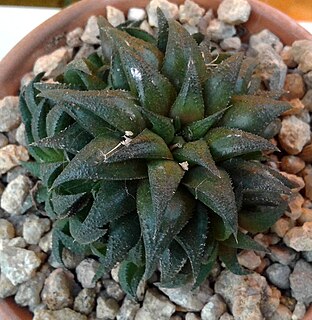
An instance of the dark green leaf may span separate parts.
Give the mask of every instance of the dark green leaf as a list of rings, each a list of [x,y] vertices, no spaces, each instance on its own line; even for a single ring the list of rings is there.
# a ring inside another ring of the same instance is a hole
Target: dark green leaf
[[[182,125],[188,124],[203,119],[205,110],[204,103],[200,81],[198,72],[195,65],[194,61],[190,59],[188,63],[184,80],[180,91],[174,103],[171,108],[170,113],[171,118],[179,118]]]
[[[274,151],[278,150],[274,145],[267,140],[259,136],[246,132],[237,129],[223,128],[215,128],[211,130],[206,134],[205,139],[207,142],[211,153],[215,161],[220,161],[235,157],[246,154],[251,153],[258,151],[266,151],[270,150]]]
[[[35,141],[36,141],[43,138],[47,136],[46,127],[46,116],[50,109],[49,105],[45,99],[42,99],[37,106],[32,115],[32,119],[31,123],[32,133],[33,136]]]
[[[46,118],[46,122],[47,136],[52,136],[68,127],[69,125],[73,123],[73,118],[70,117],[65,111],[62,105],[55,105],[48,113]]]
[[[205,141],[201,140],[197,140],[197,141],[185,143],[181,148],[174,149],[173,154],[174,157],[177,161],[182,162],[186,161],[192,165],[196,164],[204,167],[208,169],[213,175],[219,176],[219,171],[215,164],[208,147]]]
[[[236,96],[232,98],[232,106],[224,115],[218,125],[230,128],[235,128],[250,132],[262,136],[267,126],[277,117],[284,112],[290,108],[290,104],[285,101],[278,101],[271,99],[263,97],[255,96]]]
[[[236,82],[243,59],[244,54],[240,53],[235,55],[234,55],[224,61],[216,67],[210,70],[208,78],[205,83],[204,92],[204,97],[206,109],[206,115],[211,115],[227,107],[230,101],[232,95],[234,91]]]
[[[161,52],[165,53],[167,45],[169,30],[169,26],[168,21],[165,16],[162,10],[158,7],[157,8],[157,13],[158,29],[157,42],[157,46]]]
[[[190,124],[183,128],[182,133],[185,138],[189,141],[197,140],[203,137],[207,133],[209,129],[217,123],[222,117],[224,113],[229,107],[226,108],[221,110],[201,120],[196,121]]]
[[[210,171],[203,167],[194,167],[186,174],[183,183],[195,197],[211,209],[222,218],[224,222],[235,236],[237,232],[237,211],[235,202],[235,198],[230,179],[226,172],[222,169],[219,168],[220,177],[211,174]]]
[[[134,27],[130,26],[132,27],[127,27],[122,29],[127,32],[130,35],[138,39],[140,39],[153,45],[154,46],[156,46],[157,42],[154,36],[147,32],[148,31],[143,30],[138,27]]]
[[[137,208],[141,226],[145,248],[146,260],[146,267],[144,277],[146,279],[150,278],[155,269],[158,262],[166,248],[168,248],[172,240],[180,231],[193,214],[195,203],[191,196],[187,193],[180,189],[178,189],[167,206],[165,211],[163,220],[158,233],[156,233],[157,221],[154,214],[152,197],[148,181],[144,180],[138,188],[137,197]]]
[[[189,61],[193,61],[201,84],[203,83],[205,76],[205,72],[206,68],[200,51],[196,42],[185,29],[185,28],[175,20],[168,21],[169,29],[168,40],[166,48],[166,52],[162,68],[163,73],[174,85],[177,90],[181,89],[182,85],[185,80],[188,67]]]

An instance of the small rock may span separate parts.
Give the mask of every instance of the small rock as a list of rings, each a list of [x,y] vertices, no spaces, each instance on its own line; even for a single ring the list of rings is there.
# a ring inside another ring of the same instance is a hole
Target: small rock
[[[284,156],[281,161],[281,168],[282,170],[292,174],[296,174],[305,168],[305,163],[302,159],[297,156],[289,155],[286,156]]]
[[[292,191],[294,192],[298,192],[305,187],[305,184],[303,178],[293,174],[289,174],[283,171],[280,171],[281,174],[295,184],[298,187],[293,188]]]
[[[28,173],[27,169],[20,165],[18,166],[17,166],[8,171],[6,175],[6,182],[9,183],[19,176],[20,175],[27,175]]]
[[[160,294],[157,290],[153,289],[148,289],[144,299],[142,308],[139,309],[135,317],[135,320],[168,320],[172,315],[175,311],[175,305],[169,301],[166,297]]]
[[[62,309],[54,311],[42,309],[36,310],[35,311],[33,320],[88,320],[86,316],[76,312],[71,309],[67,308]]]
[[[107,19],[110,24],[115,27],[125,22],[125,17],[124,13],[120,10],[116,8],[111,6],[107,6],[106,8],[107,14]]]
[[[267,29],[263,29],[263,30],[256,34],[254,34],[250,37],[249,44],[249,51],[253,51],[258,52],[264,50],[269,47],[275,51],[276,53],[280,53],[283,48],[283,44],[277,36]]]
[[[215,294],[209,300],[209,301],[204,307],[201,311],[201,319],[204,320],[218,320],[222,314],[226,312],[227,308],[226,304],[220,296],[221,295]]]
[[[281,130],[279,134],[279,140],[283,149],[291,155],[295,155],[300,153],[305,145],[310,141],[310,126],[306,123],[300,120],[295,116],[285,117],[282,121],[282,126]]]
[[[109,298],[110,297],[116,299],[114,300],[120,301],[124,299],[125,294],[118,283],[117,283],[113,280],[108,279],[104,279],[103,282],[106,292]]]
[[[170,2],[166,0],[151,0],[148,4],[146,8],[146,10],[148,18],[149,25],[153,27],[158,27],[157,10],[158,7],[163,11],[167,19],[177,19],[179,15],[179,10],[178,5]]]
[[[302,102],[307,110],[311,112],[312,110],[312,89],[309,89],[306,93],[302,100]]]
[[[307,305],[312,302],[312,267],[309,263],[302,259],[296,262],[293,272],[290,276],[290,284],[292,292],[292,296],[298,301],[305,303]]]
[[[153,30],[149,24],[147,20],[144,20],[140,25],[140,29],[147,32],[148,33],[152,35],[153,35]]]
[[[312,200],[312,174],[311,173],[304,176],[305,188],[305,195],[308,199]]]
[[[82,314],[89,315],[93,310],[95,306],[96,293],[95,289],[82,289],[76,297],[74,301],[74,305],[73,309],[78,312]]]
[[[199,31],[198,27],[187,24],[183,24],[183,26],[188,32],[188,33],[192,35],[199,32]]]
[[[298,65],[297,64],[294,60],[294,58],[291,51],[291,47],[289,46],[284,46],[281,52],[280,53],[281,57],[286,65],[290,68],[294,68]]]
[[[18,143],[19,144],[23,146],[27,146],[26,137],[25,127],[24,123],[21,123],[16,130],[16,133],[15,138]]]
[[[304,251],[303,250],[302,255],[307,262],[312,262],[312,250],[310,251]]]
[[[42,273],[40,272],[36,274],[36,276],[29,280],[21,284],[18,288],[17,292],[15,296],[15,302],[20,305],[23,306],[27,306],[32,309],[37,306],[41,303],[40,293],[43,287],[46,276]]]
[[[52,231],[51,231],[46,234],[40,239],[39,244],[38,244],[42,251],[46,253],[52,250]]]
[[[280,240],[281,239],[274,234],[266,234],[258,233],[258,234],[254,236],[254,240],[266,248],[270,247],[269,246],[277,244]]]
[[[138,21],[143,20],[147,17],[146,12],[144,9],[140,8],[133,7],[128,10],[127,19],[133,21]]]
[[[0,299],[4,299],[11,296],[16,294],[18,287],[13,285],[11,281],[2,273],[0,275]]]
[[[235,319],[239,319],[243,320],[246,319],[261,320],[265,318],[270,319],[270,317],[276,310],[279,304],[279,298],[278,293],[271,289],[267,283],[265,278],[256,273],[249,274],[245,276],[234,275],[234,274],[227,270],[221,272],[221,273],[215,284],[215,292],[219,294],[224,298],[232,313]]]
[[[47,78],[52,78],[56,77],[61,74],[64,70],[68,62],[71,58],[72,57],[72,53],[71,49],[65,47],[61,47],[50,54],[42,56],[36,60],[33,69],[34,74],[36,75],[42,72],[46,73],[45,74],[44,77]]]
[[[116,300],[109,298],[108,299],[100,296],[97,300],[96,315],[97,318],[109,319],[115,319],[120,307],[119,306]]]
[[[213,41],[214,41],[218,42],[227,38],[230,38],[234,36],[236,32],[235,27],[232,25],[224,23],[224,22],[217,19],[212,19],[206,31],[208,37]]]
[[[303,75],[304,80],[306,85],[308,88],[308,89],[312,89],[312,71],[309,72]]]
[[[116,317],[117,320],[134,320],[136,314],[140,307],[139,303],[138,303],[131,299],[127,297],[126,296],[122,303],[121,308],[120,308]]]
[[[290,247],[294,249],[299,252],[302,251],[308,251],[312,250],[312,222],[305,222],[302,226],[294,227],[287,232],[283,239],[286,244]]]
[[[284,265],[290,265],[296,260],[298,255],[296,251],[283,245],[274,245],[269,247],[271,253],[269,256],[270,259],[275,262],[278,262]]]
[[[294,226],[294,221],[286,217],[282,217],[271,227],[271,231],[276,233],[279,237],[283,238],[286,233]]]
[[[119,273],[120,263],[118,263],[112,268],[111,272],[111,276],[114,281],[118,283],[119,283],[119,279],[118,275]]]
[[[78,266],[76,268],[76,272],[78,281],[80,282],[83,288],[95,288],[96,284],[93,280],[94,277],[99,266],[99,263],[93,259],[91,257],[80,262]]]
[[[186,0],[179,8],[179,19],[181,23],[186,23],[190,25],[191,26],[197,26],[201,18],[205,13],[205,9],[201,7],[196,3],[190,0]]]
[[[10,239],[14,238],[15,234],[15,230],[13,225],[8,220],[4,219],[0,219],[0,239]]]
[[[222,21],[233,25],[237,25],[245,22],[248,21],[251,11],[251,7],[247,0],[223,0],[219,6],[217,11],[218,15],[218,19]]]
[[[96,44],[100,44],[100,40],[99,38],[100,34],[98,25],[98,21],[96,16],[91,16],[88,20],[84,31],[82,35],[81,36],[81,40],[85,43],[92,45]]]
[[[24,239],[21,237],[16,237],[12,239],[8,242],[8,246],[18,247],[20,248],[24,248],[26,247],[26,243]]]
[[[255,270],[261,263],[261,258],[257,255],[256,255],[254,251],[250,250],[244,250],[240,252],[237,257],[238,259],[239,264],[249,269],[250,270]]]
[[[75,59],[79,59],[88,57],[90,55],[95,52],[95,50],[94,46],[86,43],[83,43],[81,47],[79,49],[75,56]]]
[[[26,147],[9,144],[0,149],[0,175],[1,175],[5,173],[14,167],[20,164],[21,161],[28,161],[29,159],[29,155],[27,149],[25,148]]]
[[[288,206],[291,212],[290,211],[290,215],[287,211],[286,214],[293,220],[297,220],[300,216],[302,213],[302,207],[304,203],[304,199],[302,195],[299,193],[294,193],[291,197],[290,201],[288,202]]]
[[[294,74],[287,74],[285,80],[284,89],[286,92],[283,96],[287,98],[289,100],[298,98],[299,99],[303,98],[303,97],[305,93],[305,86],[303,78],[300,74],[296,73],[292,73]]]
[[[185,319],[186,320],[201,320],[201,318],[194,313],[192,313],[188,312],[187,314],[186,312]],[[169,319],[172,320],[172,317]]]
[[[69,271],[65,271],[59,268],[60,269],[56,269],[46,278],[43,289],[41,293],[41,297],[44,304],[51,310],[59,310],[73,305],[72,287],[73,285],[73,275]]]
[[[18,127],[21,121],[21,118],[19,108],[19,97],[15,96],[8,96],[0,100],[0,132],[7,132]]]
[[[159,290],[166,294],[172,302],[182,307],[188,311],[200,311],[209,300],[211,296],[211,289],[204,284],[200,287],[194,290],[189,286],[185,286],[177,288],[165,288],[158,286]]]
[[[71,251],[66,248],[64,248],[62,252],[62,259],[64,266],[68,269],[75,269],[81,262],[84,258],[84,255],[82,254],[76,253]]]
[[[50,219],[44,218],[39,218],[39,217],[35,215],[31,215],[26,218],[26,219],[23,226],[23,237],[28,244],[38,244],[43,234],[50,230],[51,223]]]
[[[259,45],[255,48],[259,51],[256,57],[257,64],[256,73],[260,76],[262,80],[265,84],[267,88],[273,91],[277,91],[283,88],[287,72],[287,67],[283,61],[280,56],[272,47],[266,44]]]
[[[312,41],[308,40],[296,40],[292,45],[291,54],[293,55],[294,59],[298,64],[298,69],[304,73],[308,72],[312,70]]]
[[[9,183],[1,196],[1,200],[0,204],[1,208],[12,215],[18,215],[23,213],[23,204],[25,199],[28,194],[31,187],[31,182],[29,178],[23,175],[19,175],[19,176]]]
[[[305,303],[299,302],[297,302],[295,308],[293,312],[292,319],[293,320],[302,320],[306,312],[306,308],[304,304]]]
[[[234,320],[234,317],[228,313],[227,312],[225,313],[221,316],[219,320]]]
[[[212,9],[209,9],[200,20],[198,24],[199,32],[203,33],[201,34],[206,34],[206,31],[212,19],[213,21],[214,17],[214,14]]]
[[[220,46],[223,50],[227,51],[231,51],[233,50],[238,51],[241,47],[241,42],[240,38],[236,36],[237,37],[233,37],[227,38],[225,39],[220,42]]]
[[[273,263],[273,264],[269,266],[266,270],[266,274],[271,283],[281,289],[289,289],[290,286],[289,277],[291,270],[288,265],[284,265],[277,263]]]
[[[305,108],[304,104],[297,98],[289,101],[290,104],[292,108],[289,110],[285,111],[282,115],[283,116],[293,115],[297,115],[298,118],[305,122],[307,122],[302,119],[302,113],[306,110],[303,108]],[[305,118],[305,115],[304,116]]]
[[[81,37],[84,31],[81,27],[78,27],[71,31],[66,34],[66,43],[69,47],[74,48],[79,47],[83,44],[82,43]]]
[[[0,133],[0,149],[6,146],[7,144],[8,146],[9,141],[7,137],[2,133]]]
[[[292,320],[292,313],[287,307],[282,304],[280,304],[277,309],[273,314],[270,319],[271,320]]]
[[[41,261],[33,251],[15,247],[8,246],[1,249],[0,252],[0,264],[1,272],[15,285],[22,283],[30,279],[35,275],[35,270],[41,265]]]

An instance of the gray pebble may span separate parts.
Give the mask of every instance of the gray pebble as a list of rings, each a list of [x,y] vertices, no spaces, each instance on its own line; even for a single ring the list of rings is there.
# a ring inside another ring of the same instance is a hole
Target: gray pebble
[[[105,288],[108,297],[114,298],[115,300],[120,301],[124,299],[125,294],[118,283],[117,283],[113,280],[108,279],[104,279],[102,282]]]
[[[233,25],[237,25],[245,22],[248,21],[251,11],[251,7],[247,0],[223,0],[219,6],[217,11],[218,15],[218,17],[220,20]]]
[[[139,303],[133,300],[126,296],[122,303],[121,307],[118,312],[117,316],[117,320],[134,320],[136,314],[140,307]]]
[[[263,46],[264,44],[269,46],[270,47],[279,54],[283,48],[283,44],[277,36],[267,29],[264,29],[258,33],[251,36],[249,42],[249,54],[250,52],[251,51],[258,52],[265,49],[268,46]]]
[[[69,308],[64,308],[64,309],[52,311],[52,310],[39,309],[34,312],[34,316],[33,320],[88,320],[86,316],[76,312]]]
[[[233,37],[235,35],[236,31],[234,26],[224,23],[224,22],[217,19],[212,19],[206,31],[208,37],[213,41],[214,41],[218,42],[227,38]]]
[[[277,263],[273,263],[273,264],[269,266],[266,270],[266,274],[271,283],[281,289],[289,289],[290,287],[289,276],[291,272],[291,270],[288,265],[284,265]]]
[[[269,247],[270,252],[272,253],[267,256],[274,262],[278,262],[281,264],[286,265],[290,265],[294,262],[295,262],[298,256],[298,253],[294,250],[285,246],[286,245],[274,245]]]
[[[179,14],[179,12],[178,5],[170,2],[166,0],[151,0],[146,7],[147,17],[148,15],[148,21],[151,27],[158,27],[157,10],[158,7],[164,12],[167,18],[172,19],[177,19]]]
[[[292,292],[292,296],[298,301],[303,302],[307,305],[312,302],[312,267],[309,263],[302,259],[296,262],[293,272],[290,276],[290,285]]]
[[[21,116],[19,110],[19,97],[15,96],[8,96],[0,100],[0,132],[7,132],[12,130],[18,127],[21,121]]]
[[[97,17],[96,16],[92,16],[88,19],[87,24],[83,33],[81,36],[81,40],[85,43],[93,45],[96,44],[100,44],[99,34],[100,35],[97,19]]]
[[[133,7],[128,10],[127,18],[128,20],[137,21],[144,20],[146,17],[146,11],[144,9],[140,8]]]
[[[115,27],[125,22],[125,16],[123,12],[123,11],[111,6],[107,6],[106,8],[107,14],[107,19],[110,24]]]
[[[62,269],[56,269],[46,278],[43,289],[41,295],[42,300],[45,305],[51,310],[58,310],[63,308],[72,306],[73,302],[72,290],[73,284],[73,275],[69,271],[65,271]]]
[[[13,285],[11,281],[2,273],[0,273],[0,299],[4,299],[13,295],[16,294],[18,287],[18,286]]]
[[[114,320],[117,315],[120,308],[116,300],[109,298],[101,297],[100,295],[97,300],[96,314],[97,318],[105,319],[110,320]]]
[[[15,138],[18,143],[19,144],[25,146],[27,146],[26,138],[26,134],[24,122],[23,124],[22,122],[16,130],[16,133]]]
[[[93,259],[91,257],[80,262],[78,266],[76,268],[76,272],[78,281],[80,282],[83,288],[95,288],[96,284],[93,280],[94,277],[99,266],[99,263]]]
[[[7,145],[9,142],[8,138],[2,133],[0,133],[0,148],[1,148]]]
[[[218,320],[221,316],[222,314],[226,312],[227,308],[227,307],[224,301],[221,297],[220,295],[216,294],[209,299],[209,301],[204,307],[201,311],[201,319],[204,320]]]
[[[81,313],[87,315],[91,314],[92,310],[94,309],[95,305],[96,294],[95,289],[82,289],[77,296],[74,301],[74,305],[73,309],[76,311]]]
[[[13,224],[7,220],[5,219],[0,219],[0,239],[10,239],[14,238],[15,234],[15,230]]]
[[[21,161],[28,161],[29,159],[29,155],[27,149],[23,146],[19,146],[12,144],[8,144],[0,149],[0,175],[1,175],[7,172],[11,169],[20,164]]]
[[[43,234],[50,230],[51,223],[50,219],[46,218],[40,218],[37,216],[33,214],[33,215],[28,216],[25,221],[23,227],[23,237],[28,244],[38,244]]]

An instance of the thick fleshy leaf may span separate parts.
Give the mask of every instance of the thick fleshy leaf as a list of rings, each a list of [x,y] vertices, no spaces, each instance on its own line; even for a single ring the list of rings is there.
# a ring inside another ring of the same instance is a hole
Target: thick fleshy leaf
[[[33,144],[34,146],[43,147],[53,148],[58,149],[65,150],[71,153],[76,154],[87,144],[91,141],[93,137],[81,127],[78,123],[75,123],[58,133],[53,136],[42,139],[38,141]]]
[[[241,210],[239,214],[239,225],[250,232],[254,233],[266,231],[269,228],[282,216],[287,208],[287,203],[285,202],[277,206],[266,206],[260,207],[262,206],[248,208]]]
[[[144,62],[157,69],[158,69],[163,59],[163,55],[161,51],[154,45],[150,43],[130,35],[128,33],[113,27],[102,17],[98,18],[98,23],[100,30],[101,39],[103,39],[105,44],[107,39],[113,47],[119,51],[119,53],[123,52],[129,55],[138,55],[142,60]]]
[[[206,110],[206,115],[211,115],[227,107],[230,101],[232,95],[234,91],[236,82],[243,59],[243,53],[238,54],[234,55],[224,61],[217,67],[211,69],[207,79],[205,83],[204,90],[204,98]]]
[[[146,109],[142,108],[141,113],[145,116],[152,126],[150,130],[157,134],[158,135],[168,144],[174,139],[175,129],[172,122],[172,119],[166,117],[152,112]]]
[[[55,105],[49,112],[47,115],[46,120],[46,124],[47,136],[51,136],[56,134],[63,130],[73,123],[73,119],[69,114],[65,112],[63,106],[59,105]]]
[[[168,204],[163,217],[164,217],[158,233],[155,232],[157,227],[157,220],[154,214],[152,196],[148,181],[143,181],[138,189],[137,196],[137,208],[140,221],[144,244],[146,257],[146,267],[144,275],[144,279],[148,279],[156,269],[157,264],[163,253],[169,246],[173,239],[180,231],[191,217],[193,213],[195,202],[189,194],[182,190],[178,189]]]
[[[42,99],[37,106],[35,110],[32,115],[32,119],[31,123],[32,133],[33,136],[35,141],[43,138],[47,136],[46,127],[46,116],[50,109],[49,105],[45,99]]]
[[[237,211],[235,202],[235,198],[230,179],[226,172],[222,169],[219,168],[220,177],[211,174],[209,170],[203,167],[198,166],[189,171],[185,176],[183,183],[195,197],[211,209],[223,219],[224,223],[227,225],[235,236],[237,232]]]
[[[222,117],[224,113],[229,107],[226,108],[221,110],[201,120],[196,121],[192,123],[191,123],[183,128],[182,133],[186,140],[190,141],[197,140],[203,137],[207,133],[209,129],[217,123]]]
[[[193,275],[194,279],[196,279],[200,271],[201,264],[204,253],[207,236],[208,226],[209,222],[207,214],[202,210],[197,210],[189,222],[185,226],[177,236],[176,239],[185,251],[186,252],[192,267]]]
[[[163,284],[172,282],[180,271],[181,271],[186,262],[188,258],[188,257],[185,251],[177,241],[173,240],[169,247],[165,250],[160,260],[161,278],[161,283]]]
[[[169,30],[169,26],[168,21],[162,10],[158,7],[157,8],[157,14],[158,28],[157,41],[157,45],[158,49],[165,53],[167,45]]]
[[[27,105],[26,101],[24,97],[24,92],[22,92],[20,96],[19,103],[19,108],[21,115],[22,120],[25,126],[25,136],[27,144],[32,143],[34,140],[32,133],[31,125],[32,119],[32,115]]]
[[[141,234],[140,225],[139,220],[137,214],[132,212],[125,215],[115,220],[110,224],[107,247],[106,253],[104,259],[101,259],[101,267],[102,271],[106,272],[110,270],[114,267],[117,262],[121,262],[126,256],[130,249],[134,247],[138,242],[140,238]]]
[[[206,134],[205,139],[208,144],[211,153],[215,161],[220,161],[250,153],[253,153],[257,151],[267,151],[271,150],[274,151],[278,150],[273,144],[266,139],[261,137],[238,129],[234,129],[218,127],[211,130]]]
[[[115,89],[120,89],[130,91],[130,89],[126,75],[123,69],[123,68],[119,53],[117,49],[114,49],[113,52],[111,60],[111,65],[109,77],[110,85]]]
[[[203,119],[205,110],[200,79],[193,60],[189,60],[186,71],[186,74],[180,91],[174,103],[171,108],[170,113],[171,118],[178,118],[182,125],[188,124]]]
[[[65,167],[66,167],[67,163],[63,161],[59,162],[43,163],[40,163],[40,179],[42,180],[43,184],[49,188],[51,187],[53,183],[56,178],[62,171]]]
[[[153,45],[156,46],[157,42],[154,36],[146,31],[141,29],[142,28],[130,26],[132,27],[128,27],[121,29],[126,32],[130,35],[136,38],[136,39],[140,39]]]
[[[106,159],[106,163],[118,162],[131,159],[173,159],[172,155],[169,149],[163,139],[148,129],[144,129],[141,133],[134,138],[128,143],[123,144],[114,151],[109,154]]]
[[[60,103],[68,103],[72,108],[77,109],[83,108],[89,111],[93,114],[101,118],[109,124],[122,132],[131,131],[135,134],[138,134],[145,126],[144,120],[132,97],[126,92],[117,90],[87,91],[67,90],[63,90],[52,90],[42,91],[41,95],[54,101]]]
[[[237,239],[236,239],[232,236],[228,239],[222,242],[222,245],[233,248],[251,250],[262,251],[266,252],[266,248],[261,245],[246,234],[243,233],[239,231],[237,235]]]
[[[267,126],[282,113],[290,108],[290,104],[286,101],[278,101],[271,99],[263,97],[257,96],[236,96],[232,98],[232,106],[224,115],[218,125],[224,127],[235,128],[250,132],[258,135],[262,135]]]
[[[174,85],[178,92],[181,88],[186,76],[188,65],[190,60],[194,62],[195,67],[201,84],[205,79],[205,74],[206,68],[200,51],[196,42],[190,35],[186,29],[176,21],[172,20],[168,21],[169,31],[165,55],[162,68],[162,72]]]
[[[120,265],[118,275],[119,281],[121,286],[124,291],[132,297],[135,298],[137,297],[137,290],[141,279],[142,279],[144,272],[144,266],[139,266],[134,263],[130,261],[123,261]]]
[[[57,178],[54,182],[53,188],[65,183],[71,184],[71,181],[84,179],[93,180],[97,180],[101,179],[108,180],[124,180],[139,179],[147,177],[147,173],[145,164],[139,160],[114,163],[105,163],[106,160],[110,153],[120,144],[120,140],[115,136],[102,135],[95,138],[78,153],[71,161],[61,174]]]
[[[184,170],[175,161],[167,160],[156,160],[148,163],[148,172],[150,188],[153,206],[154,214],[156,218],[156,227],[155,232],[157,233],[163,219],[165,213],[165,209],[175,193],[184,174]]]
[[[290,194],[289,188],[284,185],[282,181],[272,175],[265,165],[257,162],[246,161],[238,158],[236,159],[232,159],[223,163],[223,167],[228,171],[232,179],[234,186],[241,191],[264,191],[268,193],[271,192],[276,192],[280,194]]]
[[[241,65],[241,66],[237,79],[235,89],[235,94],[238,95],[248,94],[248,89],[250,85],[254,71],[257,65],[256,59],[254,58],[249,57],[245,57]]]
[[[211,228],[211,232],[213,235],[214,239],[215,239],[219,241],[223,241],[229,238],[233,233],[231,226],[220,216],[211,210],[208,211],[209,221],[210,221],[213,228]]]
[[[77,241],[84,244],[91,243],[95,241],[102,236],[105,232],[104,226],[109,223],[136,209],[135,202],[135,198],[136,184],[127,185],[126,181],[112,181],[108,182],[104,181],[97,192],[96,192],[94,201],[90,210],[84,221],[77,225],[74,236]]]
[[[242,268],[238,262],[237,257],[237,249],[235,248],[224,246],[220,243],[219,244],[219,257],[226,267],[228,269],[233,273],[239,275],[245,275],[249,273],[249,272]]]
[[[170,108],[176,97],[176,93],[174,88],[167,78],[162,75],[159,71],[145,62],[136,54],[130,54],[120,49],[119,54],[123,69],[127,77],[131,92],[139,99],[143,107],[151,111],[161,115],[167,115],[170,109]]]
[[[219,176],[219,171],[211,155],[208,147],[205,141],[201,140],[197,140],[197,141],[185,143],[181,148],[174,149],[173,153],[174,159],[178,161],[178,162],[182,162],[187,161],[189,164],[196,165],[196,164],[204,167],[210,171],[213,175]]]

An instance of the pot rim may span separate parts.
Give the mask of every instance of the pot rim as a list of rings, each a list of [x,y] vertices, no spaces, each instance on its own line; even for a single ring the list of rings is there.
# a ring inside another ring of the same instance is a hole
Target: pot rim
[[[65,44],[65,34],[79,26],[83,26],[87,21],[88,17],[92,15],[105,15],[106,11],[106,6],[110,5],[120,9],[125,12],[129,7],[145,7],[149,0],[136,0],[135,4],[124,0],[82,0],[64,9],[41,24],[22,39],[0,62],[0,99],[8,95],[17,95],[19,89],[21,77],[31,70],[34,63],[37,58],[53,51],[59,47]],[[247,37],[251,34],[267,28],[278,36],[284,44],[290,45],[293,41],[301,39],[307,39],[312,40],[312,35],[302,27],[294,20],[285,14],[274,8],[257,0],[248,0],[252,8],[252,12],[249,20],[244,26],[248,32]],[[0,300],[0,313],[1,319],[20,320],[26,320],[31,319],[32,315],[27,309],[17,306],[12,298],[4,300]],[[200,5],[205,8],[212,8],[215,12],[221,1],[222,0],[194,0]],[[183,0],[169,0],[178,4],[184,3]]]

